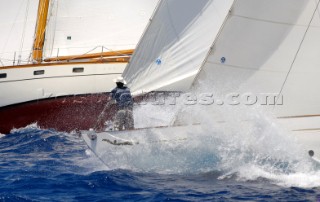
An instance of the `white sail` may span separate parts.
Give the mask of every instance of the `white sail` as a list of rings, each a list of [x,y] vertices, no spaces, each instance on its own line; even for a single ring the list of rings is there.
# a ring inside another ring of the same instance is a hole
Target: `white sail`
[[[219,90],[221,94],[226,94],[236,92],[240,94],[251,93],[257,96],[264,94],[280,95],[281,99],[275,105],[271,103],[271,108],[275,109],[277,116],[291,116],[320,115],[320,95],[317,91],[320,84],[319,76],[320,72],[319,66],[320,62],[319,52],[320,42],[320,30],[319,1],[309,0],[270,0],[266,1],[248,0],[227,1],[202,1],[195,3],[191,1],[163,0],[153,18],[131,61],[124,72],[125,76],[134,92],[161,90],[170,90],[179,91],[188,86],[198,72],[193,88],[200,88],[204,82]],[[181,5],[187,8],[188,12],[181,12]],[[207,58],[206,51],[210,51]],[[231,13],[228,12],[232,5]]]
[[[68,0],[66,1],[52,0],[50,4],[45,46],[44,57],[54,57],[61,56],[76,55],[88,53],[98,53],[102,51],[120,50],[129,49],[134,49],[157,4],[158,0],[96,0]]]
[[[320,71],[319,67],[320,61],[319,53],[320,41],[320,30],[319,1],[309,0],[270,0],[266,1],[246,0],[237,0],[228,19],[215,43],[203,68],[198,77],[195,88],[200,86],[201,81],[205,81],[213,83],[215,89],[219,89],[220,93],[225,93],[236,92],[240,94],[247,93],[252,93],[256,95],[267,93],[276,94],[281,94],[283,103],[271,107],[276,109],[277,116],[303,116],[320,114],[320,94],[317,92],[320,85]]]
[[[138,94],[144,92],[148,92],[156,90],[184,90],[190,87],[204,60],[214,40],[226,18],[234,0],[226,0],[222,1],[216,0],[162,0],[159,5],[150,25],[147,29],[142,39],[139,43],[131,60],[124,72],[124,76],[134,94]]]
[[[38,6],[39,1],[31,0],[0,0],[0,25],[1,29],[0,36],[0,66],[7,66],[15,64],[25,64],[29,62],[30,56],[32,52],[32,46],[34,41],[34,37],[36,22]]]

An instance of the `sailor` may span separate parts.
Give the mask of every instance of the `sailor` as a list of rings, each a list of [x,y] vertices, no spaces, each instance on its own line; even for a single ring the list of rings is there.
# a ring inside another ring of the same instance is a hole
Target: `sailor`
[[[130,130],[134,128],[134,123],[133,114],[132,109],[133,111],[133,101],[130,90],[129,88],[125,86],[126,82],[123,78],[123,77],[119,77],[113,80],[116,83],[117,87],[112,90],[111,93],[111,99],[116,103],[117,109],[116,116],[115,114],[114,121],[114,129],[117,130]]]

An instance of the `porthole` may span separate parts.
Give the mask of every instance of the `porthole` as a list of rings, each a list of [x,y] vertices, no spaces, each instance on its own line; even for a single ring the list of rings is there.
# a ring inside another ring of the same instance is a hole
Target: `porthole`
[[[7,74],[5,73],[0,73],[0,79],[8,77],[7,76]]]
[[[33,74],[36,75],[43,75],[45,72],[45,70],[37,70],[36,72],[35,70]]]
[[[73,73],[80,73],[84,72],[84,68],[82,67],[76,67],[74,68],[73,69]]]

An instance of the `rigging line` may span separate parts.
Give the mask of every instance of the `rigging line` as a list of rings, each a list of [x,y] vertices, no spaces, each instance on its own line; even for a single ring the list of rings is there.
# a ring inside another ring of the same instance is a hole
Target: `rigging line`
[[[104,48],[110,51],[110,52],[119,53],[119,56],[131,56],[128,54],[124,54],[119,51],[116,51],[112,49],[110,49],[104,46],[101,46]]]
[[[2,58],[2,61],[12,62],[16,60],[12,59]],[[28,60],[24,60],[22,59],[19,61],[24,62],[28,62]]]
[[[10,30],[8,34],[7,39],[4,45],[3,45],[1,54],[3,54],[5,49],[6,48],[11,35],[13,28],[16,23],[18,17],[20,13],[20,11],[22,7],[23,3],[21,3],[19,7],[18,11],[15,16],[14,20],[11,26]],[[4,65],[1,60],[0,58],[1,65],[2,63],[3,67]]]
[[[81,55],[80,56],[86,55],[87,54],[93,51],[99,47],[101,46],[97,46],[95,47],[90,50],[86,52]],[[74,57],[67,60],[73,60],[78,58],[79,56]]]
[[[19,62],[21,59],[21,55],[24,42],[25,33],[27,21],[28,19],[28,15],[30,4],[30,0],[28,0],[26,8],[25,19],[23,29],[21,40],[20,46],[19,55],[18,63],[21,63]]]
[[[195,87],[196,82],[198,79],[200,75],[200,73],[203,69],[210,55],[214,50],[214,47],[218,40],[219,40],[222,33],[222,32],[226,26],[229,19],[233,14],[232,12],[238,0],[234,0],[231,5],[229,11],[224,20],[217,34],[213,40],[212,45],[211,43],[210,49],[209,49],[205,58],[201,65],[195,78],[194,79],[192,84],[191,87]]]
[[[41,35],[41,40],[45,41],[44,40],[45,38],[46,26],[42,28],[44,29],[40,31],[42,32]],[[46,12],[45,7],[42,7],[41,10],[41,15],[44,15],[42,14]],[[47,26],[50,16],[48,13],[49,17],[46,18],[48,19],[45,19],[46,23]],[[53,9],[52,7],[51,9]]]
[[[96,49],[101,47],[102,46],[95,46],[95,47],[84,53],[80,55],[80,56],[84,56],[84,55],[88,54]],[[119,56],[122,56],[120,55],[125,56],[131,56],[126,54],[121,54],[121,52],[117,51],[113,51],[112,50],[107,48],[103,46],[102,47],[104,48],[108,50],[110,50],[113,52],[119,53]],[[76,56],[74,57],[67,60],[73,60],[78,58],[79,56]]]
[[[318,15],[320,19],[320,10],[318,8]],[[315,1],[316,3],[316,0]]]
[[[279,93],[275,102],[274,109],[277,104],[281,94],[282,94],[284,87],[293,68],[293,66],[295,63],[301,48],[308,32],[312,22],[317,12],[320,2],[320,0],[318,0],[316,7],[310,20],[307,28],[299,45],[299,47],[292,62],[289,70],[283,83]]]

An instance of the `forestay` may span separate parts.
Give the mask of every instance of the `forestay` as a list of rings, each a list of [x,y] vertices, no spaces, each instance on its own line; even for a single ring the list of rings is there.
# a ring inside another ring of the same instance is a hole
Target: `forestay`
[[[166,91],[175,90],[184,90],[189,88],[198,72],[223,24],[234,1],[230,0],[161,0],[151,22],[138,45],[132,58],[125,70],[123,75],[127,81],[129,86],[134,94],[139,94],[157,90]]]

